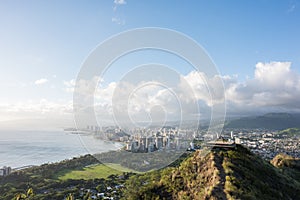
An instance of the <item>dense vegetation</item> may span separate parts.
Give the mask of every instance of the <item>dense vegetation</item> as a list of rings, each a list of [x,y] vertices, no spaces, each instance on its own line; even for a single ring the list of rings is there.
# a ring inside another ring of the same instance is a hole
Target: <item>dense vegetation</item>
[[[284,154],[278,154],[278,155],[274,157],[271,161],[271,162],[275,167],[279,168],[282,173],[295,179],[299,181],[300,183],[300,159],[296,159],[288,155]]]
[[[272,165],[263,160],[259,157],[251,153],[245,148],[238,145],[236,150],[223,151],[223,150],[211,152],[205,156],[201,155],[200,151],[195,152],[192,156],[183,161],[179,167],[168,168],[163,170],[135,176],[131,177],[127,182],[127,188],[124,199],[254,199],[297,199],[300,195],[300,180],[283,173]]]
[[[133,170],[135,171],[144,172],[155,169],[159,169],[164,166],[171,164],[173,161],[178,159],[182,154],[186,152],[185,149],[180,150],[176,151],[156,151],[149,153],[133,153],[125,151],[112,151],[99,154],[95,155],[94,156],[103,163],[119,163],[120,165]]]
[[[279,132],[278,133],[279,137],[280,136],[286,135],[290,137],[296,136],[300,136],[300,128],[289,128],[284,130],[283,130]]]
[[[107,167],[101,166],[102,171],[101,172],[100,177],[94,177],[88,180],[80,179],[65,179],[61,180],[57,178],[71,171],[83,170],[85,166],[96,164],[99,164],[98,160],[89,154],[81,157],[63,161],[58,163],[46,164],[36,167],[29,168],[21,171],[18,171],[7,176],[0,178],[0,199],[6,200],[13,199],[25,199],[30,188],[34,195],[30,195],[30,199],[42,200],[45,199],[49,200],[58,199],[64,199],[68,196],[77,197],[81,199],[89,199],[93,192],[105,192],[108,194],[114,191],[114,194],[109,195],[119,197],[121,188],[109,191],[108,187],[124,184],[125,181],[132,173],[125,173],[115,170],[114,171]],[[107,178],[99,178],[103,175]],[[104,174],[105,170],[109,170]],[[111,175],[115,173],[119,175]]]
[[[236,149],[228,150],[217,149],[206,153],[202,149],[195,152],[186,152],[174,162],[166,168],[141,174],[125,172],[121,172],[116,169],[125,170],[121,165],[112,164],[115,169],[113,170],[106,168],[102,165],[92,156],[88,155],[70,160],[66,160],[59,163],[48,164],[23,170],[5,177],[0,177],[0,190],[1,194],[0,199],[37,199],[41,200],[45,199],[103,199],[104,196],[119,199],[133,200],[138,199],[234,199],[297,199],[300,195],[300,161],[289,156],[282,154],[278,155],[269,163],[256,156],[243,146],[237,145]]]

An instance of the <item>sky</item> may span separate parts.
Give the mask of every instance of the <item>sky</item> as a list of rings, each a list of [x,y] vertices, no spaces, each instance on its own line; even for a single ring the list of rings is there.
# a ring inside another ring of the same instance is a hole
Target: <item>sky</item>
[[[0,5],[0,89],[1,93],[0,104],[0,127],[21,125],[26,122],[34,126],[34,118],[46,121],[49,126],[66,126],[66,121],[73,121],[73,94],[77,76],[84,62],[95,48],[112,36],[135,28],[156,27],[174,30],[191,38],[203,47],[215,64],[220,74],[215,77],[207,77],[203,72],[194,70],[192,66],[175,56],[165,52],[148,50],[124,56],[114,63],[103,76],[93,81],[100,82],[95,95],[96,109],[100,121],[112,119],[114,93],[121,78],[129,74],[132,67],[149,63],[158,63],[169,66],[176,71],[178,76],[171,90],[153,83],[146,85],[143,81],[126,86],[127,92],[131,94],[128,111],[122,110],[118,113],[128,112],[133,121],[143,120],[147,121],[150,117],[158,119],[178,119],[179,113],[188,113],[195,117],[201,115],[200,111],[195,112],[194,106],[199,106],[202,113],[211,111],[212,106],[221,102],[226,105],[226,112],[228,116],[260,114],[270,112],[298,112],[300,108],[300,2],[295,0],[279,1],[264,0],[246,1],[231,0],[226,2],[213,0],[207,1],[181,1],[171,0],[161,1],[129,0],[75,1],[21,1],[15,0],[9,1],[1,0]],[[210,87],[214,88],[215,94],[224,93],[224,98],[212,100]],[[220,89],[216,84],[221,77],[225,89]],[[187,86],[193,89],[188,91]],[[197,105],[190,103],[196,101]]]

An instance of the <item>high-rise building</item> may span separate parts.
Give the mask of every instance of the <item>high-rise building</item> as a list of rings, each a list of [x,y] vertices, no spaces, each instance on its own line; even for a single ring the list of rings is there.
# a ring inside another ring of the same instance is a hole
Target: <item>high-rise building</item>
[[[153,142],[153,138],[150,136],[146,138],[146,148],[148,148],[151,142],[152,143]]]
[[[10,174],[11,172],[11,167],[7,167],[5,166],[1,169],[0,170],[0,176],[6,176]]]
[[[155,150],[154,145],[153,141],[152,143],[151,141],[148,145],[148,152],[153,152]]]
[[[170,147],[170,138],[168,137],[164,137],[163,140],[163,147],[167,148],[168,150]]]
[[[161,137],[156,137],[155,140],[156,147],[157,149],[161,149],[163,146],[163,138]]]

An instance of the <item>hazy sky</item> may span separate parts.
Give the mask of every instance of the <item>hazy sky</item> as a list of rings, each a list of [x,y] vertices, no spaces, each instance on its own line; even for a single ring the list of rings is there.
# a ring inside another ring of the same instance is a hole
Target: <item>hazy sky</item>
[[[181,32],[192,38],[206,50],[217,66],[224,81],[227,110],[228,114],[251,114],[267,112],[300,111],[300,2],[292,0],[282,1],[261,0],[251,1],[178,1],[174,0],[156,1],[135,0],[69,1],[2,1],[0,3],[0,88],[1,92],[0,107],[0,121],[19,119],[43,118],[48,119],[72,119],[72,93],[75,81],[82,64],[92,50],[96,48],[101,42],[115,34],[134,28],[151,27],[159,27],[171,29]],[[205,92],[203,80],[199,79],[199,75],[204,76],[201,72],[195,72],[183,62],[169,55],[150,51],[145,53],[130,55],[117,63],[102,77],[104,81],[98,90],[99,113],[111,112],[111,99],[118,80],[128,68],[123,72],[120,66],[135,66],[139,64],[152,62],[169,64],[182,75],[178,83],[178,90],[186,90],[182,87],[182,80],[186,80],[195,90],[194,94],[197,100],[204,102],[205,106],[210,106],[210,101]],[[166,111],[178,112],[178,105],[164,89],[156,86],[139,91],[132,101],[133,106],[131,112],[137,111],[137,118],[148,112],[151,106],[160,104]],[[180,108],[190,112],[189,104]],[[147,102],[140,106],[141,102]]]

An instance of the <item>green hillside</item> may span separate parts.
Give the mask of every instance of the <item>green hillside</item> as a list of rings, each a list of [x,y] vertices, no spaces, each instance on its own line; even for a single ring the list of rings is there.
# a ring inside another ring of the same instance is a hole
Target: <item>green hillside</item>
[[[110,165],[115,169],[111,169],[99,163],[95,158],[90,155],[63,161],[58,163],[48,164],[19,171],[4,177],[0,177],[0,200],[17,199],[17,195],[25,195],[28,190],[32,190],[34,195],[29,198],[33,200],[40,200],[65,199],[69,196],[72,199],[103,199],[98,193],[117,199],[135,200],[138,199],[170,199],[180,200],[187,199],[209,199],[213,200],[226,199],[264,199],[297,200],[300,195],[300,160],[283,154],[277,155],[270,163],[253,154],[246,148],[238,144],[236,149],[228,150],[217,150],[209,151],[204,155],[204,150],[200,150],[182,155],[179,159],[163,169],[141,174],[123,172],[125,167],[115,164]]]
[[[131,177],[127,182],[127,188],[124,199],[254,199],[281,199],[297,199],[300,195],[300,185],[299,180],[294,179],[290,176],[250,152],[242,146],[238,146],[236,150],[224,151],[215,151],[210,153],[203,157],[200,151],[195,152],[192,156],[183,161],[179,167],[169,168],[159,171]]]
[[[290,128],[283,130],[279,132],[278,131],[278,135],[287,135],[291,137],[294,136],[300,136],[300,128]]]
[[[299,181],[300,181],[300,159],[296,159],[288,155],[284,154],[278,154],[278,155],[274,157],[271,161],[271,162],[275,167],[279,168],[282,173],[295,179]]]

